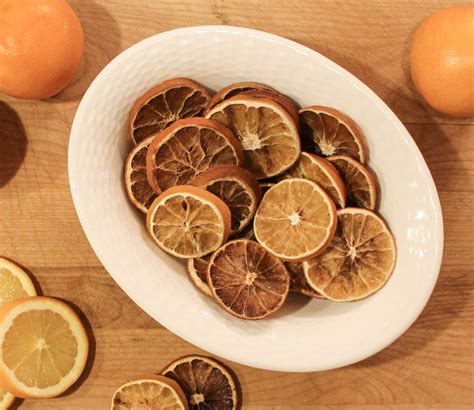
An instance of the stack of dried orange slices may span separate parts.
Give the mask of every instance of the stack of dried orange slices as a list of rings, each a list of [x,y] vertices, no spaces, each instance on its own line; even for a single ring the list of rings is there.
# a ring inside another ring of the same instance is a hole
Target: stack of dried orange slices
[[[249,82],[231,84],[211,97],[204,86],[190,79],[176,78],[159,84],[137,100],[130,115],[130,136],[135,145],[125,163],[125,186],[131,202],[146,215],[146,226],[155,243],[167,253],[188,260],[188,273],[194,284],[229,313],[244,319],[261,319],[278,310],[284,303],[290,290],[314,298],[344,302],[365,298],[382,287],[393,272],[396,256],[394,239],[387,225],[375,212],[377,200],[376,178],[365,164],[367,157],[364,136],[353,120],[335,109],[321,106],[311,106],[298,110],[292,100],[265,84]]]

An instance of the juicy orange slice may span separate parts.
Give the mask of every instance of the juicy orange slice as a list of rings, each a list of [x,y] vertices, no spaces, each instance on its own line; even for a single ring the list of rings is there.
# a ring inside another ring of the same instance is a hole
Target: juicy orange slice
[[[303,264],[302,262],[285,262],[285,266],[290,276],[290,291],[302,294],[313,298],[322,299],[326,299],[323,295],[311,287],[308,283],[305,276]]]
[[[294,164],[300,155],[300,144],[297,126],[289,113],[281,105],[270,99],[238,95],[220,103],[208,112],[207,117],[219,122],[232,130],[242,143],[246,160],[246,168],[252,172],[258,180],[280,174]]]
[[[157,135],[148,148],[147,157],[147,178],[154,191],[159,193],[173,186],[187,184],[202,172],[212,167],[230,165],[240,165],[243,161],[242,146],[231,131],[215,121],[202,118],[192,118],[178,121]]]
[[[218,304],[228,312],[242,319],[261,319],[275,312],[282,306],[288,295],[290,278],[286,268],[280,260],[268,252],[264,248],[254,241],[245,239],[237,239],[227,243],[216,251],[212,256],[208,269],[208,284]]]
[[[344,208],[346,200],[346,191],[344,183],[336,168],[327,160],[310,153],[302,152],[297,162],[281,176],[284,178],[305,178],[317,183],[321,186],[338,207]]]
[[[192,258],[204,256],[215,250],[225,242],[229,236],[231,224],[231,213],[226,204],[220,198],[202,188],[186,185],[170,188],[162,193],[152,204],[147,214],[147,229],[159,247],[172,255],[182,258]]]
[[[212,297],[212,293],[207,283],[207,271],[212,254],[210,254],[205,256],[197,258],[189,259],[187,265],[187,271],[192,282],[201,292],[210,297]]]
[[[0,409],[3,410],[7,410],[11,407],[14,402],[16,398],[14,395],[8,392],[4,391],[0,389]]]
[[[339,223],[335,236],[329,246],[318,256],[304,263],[305,275],[310,286],[331,300],[344,302],[365,298],[380,289],[387,281],[395,267],[396,253],[395,244],[392,234],[381,218],[369,210],[356,208],[348,208],[338,211]]]
[[[279,258],[289,261],[299,261],[308,259],[320,252],[331,240],[334,234],[337,223],[336,207],[330,198],[319,185],[310,180],[297,178],[283,180],[269,189],[265,194],[256,213],[254,221],[254,230],[257,241],[266,249]]]
[[[347,194],[347,202],[348,206],[353,206],[374,210],[376,206],[377,193],[375,176],[369,169],[353,159],[349,157],[341,156],[333,156],[328,158],[338,171],[344,182]]]
[[[261,197],[260,187],[254,176],[246,170],[237,166],[228,166],[224,167],[216,167],[208,169],[196,177],[191,184],[205,189],[222,199],[230,209],[232,218],[231,227],[231,234],[235,234],[242,231],[251,221],[255,213]]]
[[[243,92],[257,90],[267,90],[276,92],[273,88],[267,85],[257,82],[236,82],[225,87],[216,93],[211,99],[204,113],[205,116],[213,107],[219,103],[232,97]]]
[[[0,308],[7,303],[23,297],[36,295],[36,290],[28,274],[16,264],[0,256]]]
[[[147,138],[135,146],[130,153],[126,161],[125,168],[125,185],[128,196],[133,205],[146,214],[149,207],[157,196],[151,187],[147,179],[146,166],[146,157],[149,146],[154,138],[153,136]]]
[[[353,120],[335,109],[321,106],[312,106],[300,109],[300,130],[303,149],[307,151],[315,153],[322,156],[343,155],[351,157],[364,164],[366,156],[365,147],[365,143],[363,135]]]
[[[186,398],[180,386],[173,380],[160,375],[153,375],[151,376],[143,377],[133,381],[126,383],[118,388],[114,394],[112,401],[111,410],[137,410],[141,409],[178,410],[188,410],[188,406]]]
[[[136,101],[130,113],[129,122],[129,133],[135,144],[139,143],[148,137],[161,131],[174,122],[180,119],[191,117],[201,114],[211,98],[204,87],[198,83],[192,80],[184,78],[175,78],[162,82],[148,91]]]
[[[239,401],[236,386],[237,382],[229,371],[222,364],[215,360],[205,356],[197,355],[189,355],[176,360],[171,363],[163,369],[161,373],[168,378],[175,380],[181,387],[186,397],[190,409],[201,410],[199,409],[220,410],[234,410],[239,408]]]
[[[75,312],[63,302],[53,298],[34,296],[18,299],[3,306],[0,310],[0,384],[9,391],[19,397],[26,398],[45,398],[58,396],[75,383],[81,374],[85,366],[88,354],[88,339],[84,327]]]

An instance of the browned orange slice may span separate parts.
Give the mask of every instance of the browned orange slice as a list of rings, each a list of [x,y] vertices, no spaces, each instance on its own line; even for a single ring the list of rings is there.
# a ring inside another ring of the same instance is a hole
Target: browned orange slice
[[[146,138],[159,132],[174,122],[180,119],[191,117],[201,114],[210,100],[210,96],[202,85],[192,80],[184,78],[175,78],[162,82],[148,91],[136,101],[130,113],[129,122],[129,133],[132,139],[136,144],[142,141]]]
[[[148,148],[154,137],[153,136],[145,139],[134,147],[128,156],[125,165],[125,187],[129,198],[133,205],[143,212],[146,213],[151,204],[157,196],[151,187],[147,179],[146,170],[146,157]]]
[[[211,99],[204,113],[205,116],[214,106],[223,101],[243,92],[255,90],[266,90],[275,91],[272,87],[258,82],[236,82],[225,87],[216,93]]]
[[[356,208],[347,208],[338,211],[339,223],[336,233],[331,243],[320,255],[304,263],[305,275],[309,285],[331,300],[344,302],[365,298],[380,289],[386,282],[394,269],[396,257],[395,243],[392,234],[381,218],[369,210]]]
[[[300,132],[303,150],[315,153],[322,156],[343,155],[351,157],[364,164],[366,158],[365,145],[363,134],[353,120],[347,116],[336,110],[328,107],[318,106],[312,106],[300,109]]]
[[[346,200],[346,191],[344,183],[336,168],[327,160],[310,153],[302,152],[300,157],[294,165],[281,176],[284,178],[303,178],[308,179],[319,184],[331,198],[337,206],[344,208]]]
[[[305,276],[303,264],[302,262],[285,262],[285,266],[290,276],[290,291],[302,294],[313,298],[322,299],[326,299],[322,294],[312,288],[308,283]]]
[[[169,364],[162,371],[163,375],[177,382],[181,387],[185,395],[190,409],[197,410],[235,410],[240,407],[237,391],[237,382],[227,368],[216,360],[209,357],[198,355],[189,355],[176,360]]]
[[[374,210],[376,206],[377,193],[375,176],[368,168],[351,158],[343,156],[333,156],[328,158],[338,171],[344,182],[347,194],[347,204],[350,206],[354,206]]]
[[[209,254],[201,257],[189,259],[187,265],[187,271],[191,280],[196,287],[207,296],[212,297],[212,292],[211,292],[207,283],[207,271],[210,259],[213,254]]]
[[[330,198],[319,185],[310,180],[297,178],[283,180],[272,187],[267,191],[261,201],[254,220],[254,230],[257,241],[266,249],[279,258],[289,261],[300,261],[308,259],[320,252],[331,240],[334,234],[337,223],[336,207]]]
[[[158,134],[149,146],[147,154],[147,178],[154,191],[159,193],[173,186],[187,184],[204,171],[212,167],[228,165],[240,165],[243,161],[242,146],[231,131],[217,122],[212,120],[201,118],[190,118],[178,121]]]
[[[159,247],[172,255],[182,258],[192,258],[204,256],[215,250],[226,241],[230,233],[231,217],[230,210],[224,202],[212,193],[197,187],[185,185],[170,188],[162,193],[152,204],[147,214],[147,229]]]
[[[231,235],[242,231],[251,221],[255,213],[261,197],[260,187],[254,176],[249,171],[237,166],[228,166],[224,167],[217,167],[211,168],[203,172],[194,179],[191,184],[205,189],[214,194],[224,201],[229,206],[232,217]]]
[[[283,172],[294,164],[300,155],[300,144],[298,132],[296,125],[290,114],[281,105],[270,99],[253,97],[242,95],[238,95],[220,103],[207,113],[207,117],[215,120],[232,130],[242,143],[246,160],[245,166],[254,174],[257,179],[262,179],[277,175]]]
[[[261,319],[275,312],[282,306],[288,294],[290,278],[286,268],[280,260],[268,252],[256,242],[245,239],[239,239],[228,242],[214,253],[211,259],[208,270],[208,284],[218,304],[231,314],[244,319]]]

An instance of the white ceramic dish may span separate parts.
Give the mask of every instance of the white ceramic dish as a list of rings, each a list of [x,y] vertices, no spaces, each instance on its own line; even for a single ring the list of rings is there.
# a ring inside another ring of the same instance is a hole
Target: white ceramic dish
[[[81,224],[95,252],[113,278],[140,307],[172,332],[211,353],[253,367],[284,371],[312,371],[329,369],[357,362],[379,351],[397,339],[414,321],[427,303],[437,279],[443,250],[443,230],[442,215],[436,188],[423,158],[411,137],[392,111],[366,86],[345,70],[314,51],[281,37],[253,30],[226,26],[204,26],[186,28],[165,32],[142,41],[120,54],[97,77],[85,95],[76,113],[69,143],[69,176],[72,195]],[[317,104],[331,106],[351,116],[360,126],[368,141],[370,165],[378,177],[381,193],[379,209],[391,228],[396,239],[398,255],[395,271],[384,288],[366,300],[345,304],[291,297],[281,311],[266,320],[251,322],[232,317],[195,289],[185,274],[184,264],[165,254],[156,247],[146,232],[143,215],[128,203],[122,180],[124,159],[131,148],[126,132],[127,115],[136,98],[161,80],[178,76],[190,77],[215,90],[235,81],[253,80],[266,83],[288,95],[302,105]]]

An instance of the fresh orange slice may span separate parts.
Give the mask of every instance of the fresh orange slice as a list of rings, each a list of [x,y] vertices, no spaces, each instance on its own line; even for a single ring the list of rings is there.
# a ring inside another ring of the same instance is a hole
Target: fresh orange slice
[[[300,131],[303,149],[325,157],[333,155],[346,155],[364,163],[366,158],[365,145],[363,134],[353,120],[335,109],[321,106],[312,106],[300,109]]]
[[[157,196],[151,187],[147,179],[146,166],[146,157],[149,146],[154,138],[153,136],[147,138],[135,146],[130,153],[127,158],[125,166],[125,187],[129,198],[133,205],[137,207],[141,212],[147,213],[149,207]]]
[[[279,258],[288,261],[300,261],[308,259],[320,252],[331,240],[334,234],[337,223],[336,207],[331,199],[319,185],[312,181],[300,178],[283,179],[267,191],[262,199],[254,220],[254,230],[257,241],[266,249]]]
[[[344,182],[333,164],[327,160],[310,153],[302,152],[297,162],[288,170],[282,175],[282,178],[305,178],[317,183],[321,186],[338,207],[344,208],[346,200],[346,191]]]
[[[16,396],[24,398],[48,398],[60,395],[77,381],[85,367],[89,347],[87,335],[83,325],[74,311],[62,301],[47,297],[32,296],[18,299],[3,306],[0,310],[0,385]]]
[[[261,197],[260,187],[254,176],[249,171],[237,166],[228,166],[224,167],[217,167],[211,168],[203,172],[194,179],[190,184],[201,187],[214,194],[224,201],[230,209],[232,218],[231,229],[231,234],[235,234],[242,231],[251,221],[255,213]]]
[[[137,410],[141,409],[172,410],[188,410],[188,406],[186,398],[180,386],[173,380],[160,375],[151,375],[134,380],[124,384],[117,389],[112,399],[111,410]]]
[[[347,194],[347,202],[348,206],[359,207],[374,210],[376,206],[377,193],[375,176],[367,167],[349,157],[341,156],[333,156],[328,158],[338,171],[344,182]]]
[[[297,127],[290,114],[281,105],[270,99],[253,97],[242,95],[238,95],[220,103],[209,111],[206,117],[217,121],[232,130],[242,143],[246,160],[246,168],[252,172],[258,180],[280,174],[293,165],[300,155],[300,142]]]
[[[394,239],[388,227],[381,218],[369,210],[356,208],[347,208],[338,211],[339,223],[335,236],[329,246],[318,256],[304,263],[305,276],[310,286],[331,300],[343,302],[356,300],[364,298],[379,290],[388,280],[395,266],[396,252]]]
[[[165,81],[157,85],[148,91],[136,101],[130,113],[129,122],[129,134],[135,145],[148,137],[161,131],[174,122],[180,119],[196,116],[202,113],[210,100],[210,96],[202,85],[192,80],[184,78],[173,78]]]
[[[148,231],[160,248],[174,256],[182,258],[192,258],[204,256],[215,250],[225,242],[229,236],[231,224],[231,214],[227,205],[220,198],[202,188],[186,185],[170,188],[162,193],[153,203],[148,211],[146,223]]]
[[[255,90],[267,90],[276,92],[273,88],[267,85],[257,82],[236,82],[225,87],[216,93],[211,99],[204,113],[205,116],[214,106],[223,101],[243,92]]]
[[[28,296],[35,296],[36,292],[35,288],[28,274],[16,264],[3,257],[0,257],[0,308],[7,303]]]
[[[285,266],[290,276],[290,291],[302,294],[313,298],[322,299],[326,299],[323,295],[311,287],[308,283],[305,276],[303,264],[302,262],[285,262]]]
[[[217,122],[202,118],[190,118],[178,121],[158,134],[149,146],[147,154],[147,177],[151,187],[158,194],[170,187],[187,184],[202,172],[212,167],[230,165],[240,165],[243,161],[243,155],[242,146],[231,131]]]
[[[197,355],[189,355],[176,360],[171,363],[164,368],[161,373],[168,378],[175,380],[180,386],[186,397],[190,409],[199,410],[236,410],[240,406],[237,391],[237,382],[229,371],[220,363],[214,359],[205,356]]]
[[[264,89],[252,90],[243,92],[238,95],[248,96],[256,98],[261,98],[270,99],[281,105],[291,116],[297,126],[298,126],[299,122],[299,114],[298,110],[292,101],[287,97],[283,95],[276,91],[269,90]]]
[[[288,295],[290,278],[284,264],[277,258],[268,252],[260,245],[252,240],[238,239],[228,242],[214,253],[211,258],[208,269],[208,284],[216,300],[221,307],[233,315],[243,319],[261,319],[275,312],[282,306]]]
[[[212,254],[209,254],[202,257],[194,258],[188,260],[187,267],[187,271],[192,282],[201,292],[210,297],[212,297],[212,293],[207,283],[207,271]]]

